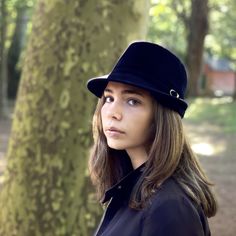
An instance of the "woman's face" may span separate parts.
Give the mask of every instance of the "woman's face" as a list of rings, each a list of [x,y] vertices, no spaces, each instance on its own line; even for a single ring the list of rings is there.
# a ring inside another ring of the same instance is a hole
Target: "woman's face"
[[[101,110],[101,114],[102,120],[103,131],[107,139],[108,146],[114,149],[121,150],[125,150],[129,153],[131,151],[139,150],[144,151],[147,146],[151,130],[151,124],[153,116],[153,103],[152,98],[148,92],[142,89],[132,86],[121,83],[113,82],[109,82],[104,92],[104,96],[105,102]]]

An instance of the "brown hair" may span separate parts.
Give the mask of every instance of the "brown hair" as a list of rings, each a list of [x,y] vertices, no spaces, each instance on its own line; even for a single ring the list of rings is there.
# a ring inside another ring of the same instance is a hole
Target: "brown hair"
[[[173,176],[182,187],[188,196],[200,205],[201,204],[205,213],[209,217],[215,215],[217,208],[216,200],[210,188],[212,184],[210,183],[191,148],[185,136],[181,119],[178,113],[164,107],[154,100],[153,130],[151,139],[152,141],[145,168],[141,182],[138,182],[132,194],[129,206],[135,209],[142,209],[145,205],[147,201],[153,194],[153,190],[158,188],[168,177]],[[115,150],[108,147],[105,136],[102,129],[101,113],[101,109],[104,103],[104,99],[99,99],[93,120],[93,125],[94,145],[90,157],[89,166],[92,180],[97,189],[98,197],[101,200],[106,190],[119,181],[127,172],[131,170],[131,165],[128,156],[125,151]]]

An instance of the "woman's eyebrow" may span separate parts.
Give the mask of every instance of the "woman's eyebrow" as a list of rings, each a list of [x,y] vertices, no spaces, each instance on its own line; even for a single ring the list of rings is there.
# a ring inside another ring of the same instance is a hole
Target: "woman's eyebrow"
[[[111,89],[105,88],[104,92],[114,93],[113,92]]]
[[[121,91],[121,94],[131,94],[138,95],[143,97],[144,96],[143,93],[136,89],[125,89]],[[114,93],[112,89],[107,88],[104,90],[104,94],[105,92],[110,93]]]
[[[143,93],[138,90],[134,89],[126,89],[122,91],[122,94],[133,94],[138,95],[143,97],[144,96]]]

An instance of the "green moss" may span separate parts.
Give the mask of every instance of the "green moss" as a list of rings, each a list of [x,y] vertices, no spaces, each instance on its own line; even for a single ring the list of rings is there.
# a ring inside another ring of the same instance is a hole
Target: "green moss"
[[[66,54],[66,61],[64,62],[63,71],[64,76],[70,76],[72,68],[76,66],[77,66],[78,62],[78,57],[74,55],[76,54],[75,49],[70,47],[70,48],[67,49]]]
[[[62,109],[66,109],[68,107],[70,100],[70,93],[68,89],[64,89],[61,94],[59,102],[60,106]]]

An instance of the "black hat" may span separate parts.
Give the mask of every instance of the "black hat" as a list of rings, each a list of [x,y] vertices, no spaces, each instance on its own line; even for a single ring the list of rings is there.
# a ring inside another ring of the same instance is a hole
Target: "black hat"
[[[179,113],[182,118],[188,105],[184,100],[184,96],[187,84],[187,77],[185,68],[179,58],[166,49],[156,44],[148,42],[134,42],[128,46],[114,67],[110,74],[103,76],[90,79],[87,84],[88,89],[95,95],[98,97],[102,97],[104,91],[109,81],[124,83],[148,90],[157,101],[164,106],[169,108]]]

